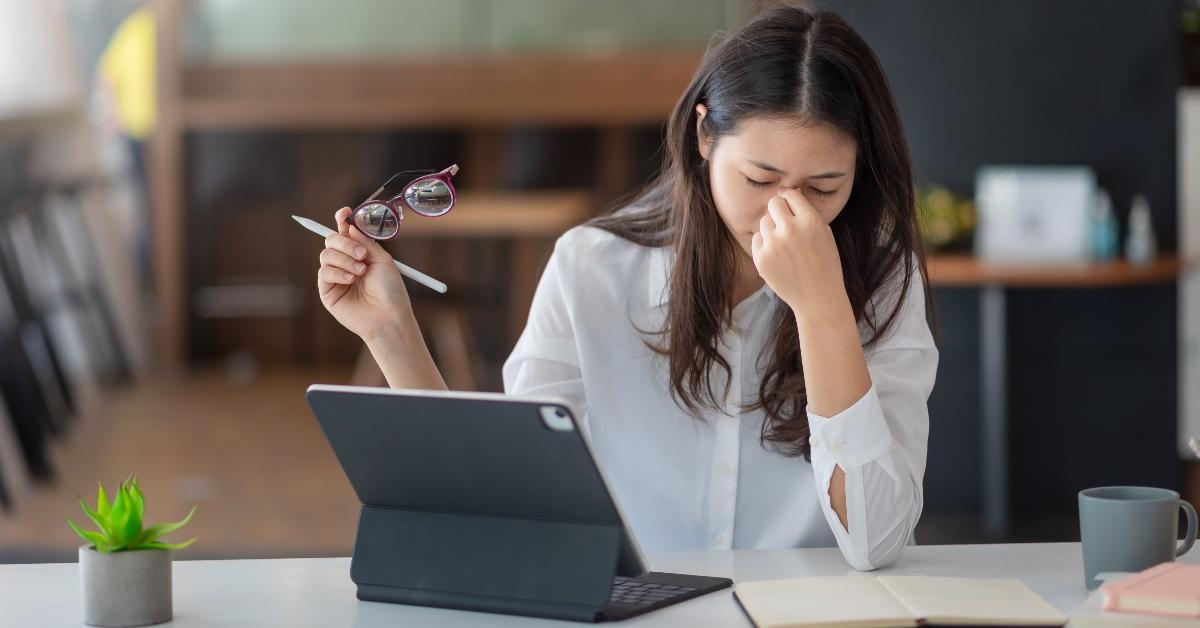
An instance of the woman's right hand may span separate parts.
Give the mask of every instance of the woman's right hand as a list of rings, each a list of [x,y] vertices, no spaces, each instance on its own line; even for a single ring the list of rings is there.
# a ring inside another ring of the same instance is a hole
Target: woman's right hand
[[[321,251],[317,285],[322,303],[338,322],[367,342],[393,328],[404,318],[412,315],[411,302],[402,277],[392,258],[377,241],[363,234],[347,222],[353,211],[347,206],[335,212],[335,222],[339,233],[326,237],[325,248]]]

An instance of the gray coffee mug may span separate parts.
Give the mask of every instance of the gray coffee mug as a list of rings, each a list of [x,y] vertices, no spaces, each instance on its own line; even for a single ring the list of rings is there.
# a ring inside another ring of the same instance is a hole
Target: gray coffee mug
[[[1086,587],[1093,590],[1102,583],[1094,578],[1102,572],[1136,572],[1161,563],[1171,561],[1187,552],[1195,542],[1197,531],[1197,511],[1174,490],[1147,487],[1116,486],[1092,488],[1080,491],[1078,501]],[[1187,531],[1182,545],[1177,548],[1179,508],[1183,508],[1187,517]]]

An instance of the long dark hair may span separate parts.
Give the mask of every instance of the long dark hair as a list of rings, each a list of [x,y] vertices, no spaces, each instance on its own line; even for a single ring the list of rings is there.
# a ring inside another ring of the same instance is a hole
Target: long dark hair
[[[764,12],[733,35],[709,49],[689,85],[672,112],[666,131],[664,164],[658,177],[625,208],[589,223],[643,246],[674,246],[675,255],[669,280],[669,298],[664,329],[652,331],[666,340],[662,345],[646,340],[653,350],[669,359],[671,395],[694,417],[704,408],[723,409],[709,375],[714,366],[724,369],[727,393],[731,366],[719,353],[720,336],[731,322],[737,245],[721,221],[712,198],[707,165],[698,151],[697,104],[709,109],[701,124],[704,137],[711,142],[737,131],[742,122],[754,116],[792,116],[809,123],[830,124],[858,141],[856,178],[846,206],[830,225],[837,243],[847,293],[857,322],[870,329],[869,346],[888,332],[908,294],[915,265],[927,287],[924,253],[919,239],[910,156],[895,103],[879,61],[864,40],[837,14],[783,5]],[[755,402],[743,409],[765,411],[761,440],[787,456],[810,456],[805,387],[796,322],[788,308],[777,308],[773,349]],[[888,311],[878,312],[867,305],[880,288],[893,279],[900,282],[898,296]],[[926,288],[926,307],[933,307]]]

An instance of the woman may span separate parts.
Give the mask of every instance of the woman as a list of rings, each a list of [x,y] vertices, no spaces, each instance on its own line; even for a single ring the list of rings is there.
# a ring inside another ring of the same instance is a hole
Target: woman
[[[852,567],[869,571],[899,558],[921,514],[928,427],[927,404],[939,356],[926,320],[925,266],[917,229],[910,157],[892,95],[878,61],[865,42],[837,15],[792,7],[771,9],[709,52],[670,117],[663,172],[630,206],[571,230],[559,239],[536,291],[526,328],[502,370],[506,393],[561,396],[571,401],[638,539],[645,550],[838,546]],[[336,319],[363,338],[393,387],[446,388],[415,325],[402,279],[377,243],[346,226],[347,207],[335,214],[343,232],[328,239],[317,281],[323,302]]]

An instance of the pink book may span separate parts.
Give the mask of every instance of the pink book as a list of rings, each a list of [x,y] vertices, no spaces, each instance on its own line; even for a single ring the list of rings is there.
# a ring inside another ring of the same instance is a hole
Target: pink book
[[[1104,611],[1110,611],[1190,617],[1200,617],[1200,564],[1189,564],[1174,562],[1166,562],[1120,580],[1102,585]]]

